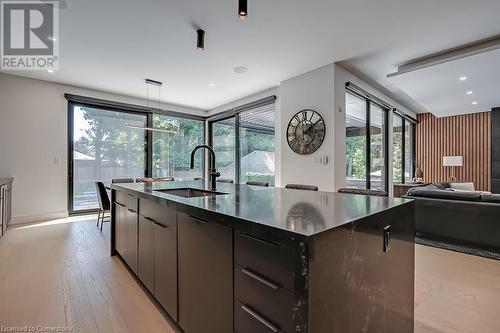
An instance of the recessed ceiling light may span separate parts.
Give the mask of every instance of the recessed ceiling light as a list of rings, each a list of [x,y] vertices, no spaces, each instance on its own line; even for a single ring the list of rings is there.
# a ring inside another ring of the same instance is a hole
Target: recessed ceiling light
[[[47,38],[47,39],[53,42],[57,41],[55,40],[57,39],[51,36],[50,36],[48,37]]]
[[[472,105],[476,105],[479,103],[476,101],[474,101],[473,100]]]
[[[458,79],[461,81],[463,81],[467,80],[467,76],[462,76]]]
[[[54,73],[54,70],[52,69],[47,69],[47,72],[50,73]]]
[[[237,67],[233,67],[235,68],[233,69],[235,73],[239,73],[240,74],[244,73],[248,71],[248,68],[243,66],[235,66]]]
[[[211,82],[210,81],[209,86],[213,87],[214,85],[215,87],[215,83]]]
[[[473,91],[467,91],[466,94],[469,95],[473,94]]]

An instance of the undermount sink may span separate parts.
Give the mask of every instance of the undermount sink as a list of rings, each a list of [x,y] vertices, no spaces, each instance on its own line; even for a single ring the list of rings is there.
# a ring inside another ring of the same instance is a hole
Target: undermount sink
[[[204,190],[191,188],[178,188],[174,189],[166,189],[156,190],[156,191],[164,193],[170,194],[187,198],[200,197],[207,197],[220,195],[224,195],[228,193],[224,193]]]

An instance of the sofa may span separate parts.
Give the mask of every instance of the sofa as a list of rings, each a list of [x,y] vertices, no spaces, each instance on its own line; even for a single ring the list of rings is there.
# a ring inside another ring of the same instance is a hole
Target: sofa
[[[416,211],[415,228],[417,237],[434,239],[456,245],[472,247],[500,252],[500,195],[476,191],[457,191],[452,189],[449,183],[435,183],[410,189],[405,198],[416,200]]]

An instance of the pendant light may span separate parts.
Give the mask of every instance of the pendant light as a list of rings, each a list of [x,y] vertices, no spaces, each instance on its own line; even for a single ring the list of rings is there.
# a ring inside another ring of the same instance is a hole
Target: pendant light
[[[147,92],[146,91],[147,96],[146,105],[148,108],[150,107],[149,102],[149,87],[152,86],[157,86],[158,88],[158,109],[161,109],[161,88],[163,84],[162,82],[150,79],[145,79],[146,88]],[[159,128],[143,126],[129,124],[125,124],[125,128],[144,130],[146,131],[159,132],[174,134],[178,134],[178,131],[168,130]]]
[[[238,12],[240,19],[246,19],[248,16],[248,0],[238,0]]]
[[[197,49],[200,50],[204,50],[205,40],[205,31],[201,29],[197,29]]]

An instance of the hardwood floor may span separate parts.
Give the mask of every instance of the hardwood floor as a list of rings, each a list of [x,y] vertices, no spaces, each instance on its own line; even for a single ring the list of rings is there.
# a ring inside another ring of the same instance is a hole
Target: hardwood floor
[[[131,276],[118,258],[109,256],[109,223],[105,224],[102,234],[95,226],[95,221],[86,217],[66,219],[28,225],[11,226],[5,236],[0,241],[0,325],[5,327],[38,326],[71,328],[72,332],[133,332],[175,332]],[[416,256],[415,332],[420,333],[500,332],[500,262],[417,245]]]
[[[493,260],[424,246],[416,245],[416,257],[415,328],[417,333],[496,333],[500,332],[500,261]]]
[[[105,223],[103,233],[96,228],[95,221],[86,221],[75,222],[71,219],[67,219],[30,225],[10,226],[8,232],[0,241],[0,325],[5,327],[38,326],[71,328],[73,332],[100,332],[104,333],[121,332],[175,332],[131,276],[118,258],[109,256],[109,223]]]

